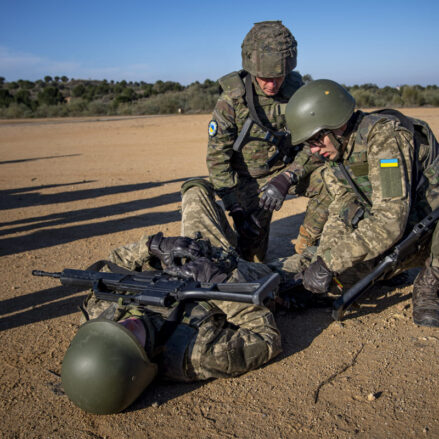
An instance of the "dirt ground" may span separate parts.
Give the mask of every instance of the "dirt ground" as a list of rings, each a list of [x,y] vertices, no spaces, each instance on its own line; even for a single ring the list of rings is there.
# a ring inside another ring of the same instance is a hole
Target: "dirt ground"
[[[32,277],[32,269],[59,271],[65,268],[83,268],[107,255],[112,248],[138,239],[142,234],[163,231],[167,236],[179,235],[180,184],[189,177],[206,176],[205,153],[209,115],[164,117],[105,118],[17,121],[0,121],[0,234],[0,269],[2,284],[0,303],[0,438],[193,438],[438,438],[439,330],[414,326],[411,316],[411,282],[400,288],[376,287],[363,301],[362,307],[349,313],[341,323],[332,321],[330,308],[278,314],[277,320],[283,335],[283,354],[264,367],[235,378],[188,384],[169,383],[157,380],[126,412],[109,416],[90,415],[75,407],[63,392],[60,375],[63,356],[78,327],[79,315],[78,307],[86,293],[73,288],[62,288],[55,279]],[[289,254],[306,206],[306,198],[290,198],[274,218],[270,248],[270,257]],[[406,114],[426,119],[439,137],[439,109],[406,109]]]

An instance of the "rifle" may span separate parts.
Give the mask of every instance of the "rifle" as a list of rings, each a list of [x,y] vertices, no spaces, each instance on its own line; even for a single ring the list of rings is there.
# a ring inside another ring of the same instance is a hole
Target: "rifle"
[[[255,282],[239,283],[202,283],[191,280],[183,280],[169,275],[160,271],[113,273],[71,269],[65,269],[61,272],[48,272],[37,270],[32,271],[31,275],[56,278],[65,286],[75,286],[91,288],[98,299],[116,302],[122,301],[122,304],[150,305],[154,306],[169,307],[178,301],[211,300],[218,300],[247,303],[262,306],[267,298],[274,298],[281,277],[274,273],[262,278]],[[126,293],[132,294],[118,294],[117,292]]]
[[[410,254],[419,251],[423,243],[430,237],[439,218],[439,207],[421,221],[415,225],[409,235],[394,247],[388,255],[384,257],[380,263],[376,266],[374,270],[355,284],[345,293],[334,302],[333,306],[332,317],[337,321],[341,320],[346,309],[360,297],[364,293],[378,281],[384,278],[386,274],[395,269],[400,262]]]

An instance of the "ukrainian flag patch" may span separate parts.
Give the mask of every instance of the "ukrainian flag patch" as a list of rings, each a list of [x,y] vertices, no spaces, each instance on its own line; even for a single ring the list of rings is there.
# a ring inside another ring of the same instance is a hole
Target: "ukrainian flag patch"
[[[386,167],[399,167],[398,159],[381,159],[380,162],[380,166],[381,168]]]

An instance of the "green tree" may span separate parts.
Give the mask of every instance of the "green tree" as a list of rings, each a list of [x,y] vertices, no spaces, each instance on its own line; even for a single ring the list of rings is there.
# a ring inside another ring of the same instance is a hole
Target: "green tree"
[[[35,85],[33,82],[26,80],[18,80],[19,87],[22,89],[32,89],[36,86]]]
[[[115,104],[118,105],[121,103],[126,103],[131,102],[137,98],[137,96],[135,92],[132,88],[128,87],[124,88],[122,92],[116,96],[115,100]]]
[[[86,90],[86,87],[84,86],[85,85],[81,83],[77,85],[72,89],[72,96],[77,97],[81,97],[85,94]]]
[[[14,81],[7,83],[7,88],[10,90],[18,89],[19,87],[19,86],[18,82]]]
[[[148,83],[144,83],[143,85],[142,83],[143,96],[146,98],[151,96],[152,95],[152,91],[153,85]]]
[[[0,107],[7,108],[13,101],[13,97],[9,92],[9,90],[5,89],[1,88],[3,89],[0,89]]]
[[[14,99],[14,101],[18,104],[23,104],[30,108],[32,107],[31,93],[27,90],[21,89],[15,94]]]
[[[56,105],[64,102],[64,98],[58,89],[58,88],[52,86],[48,86],[42,90],[38,93],[38,100],[39,104],[54,105]]]

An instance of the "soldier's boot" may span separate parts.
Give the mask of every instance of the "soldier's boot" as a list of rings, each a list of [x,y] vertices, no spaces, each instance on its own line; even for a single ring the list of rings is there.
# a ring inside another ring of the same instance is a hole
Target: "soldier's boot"
[[[316,235],[310,232],[302,225],[300,227],[298,236],[296,240],[295,246],[295,250],[296,254],[303,254],[306,248],[310,247],[315,246],[317,242],[320,237],[320,234]]]
[[[413,310],[413,319],[415,324],[425,326],[439,327],[439,299],[438,295],[439,287],[439,268],[430,266],[425,266],[415,279],[412,296]]]

